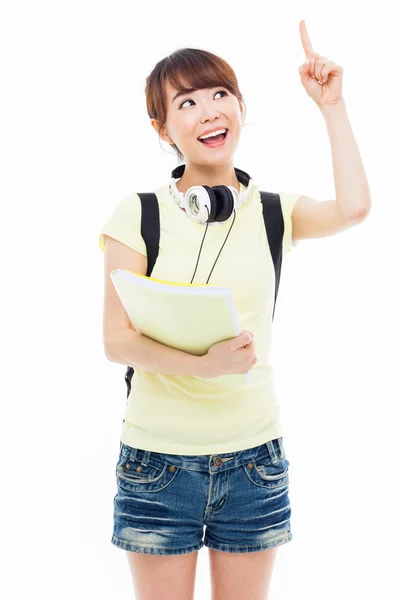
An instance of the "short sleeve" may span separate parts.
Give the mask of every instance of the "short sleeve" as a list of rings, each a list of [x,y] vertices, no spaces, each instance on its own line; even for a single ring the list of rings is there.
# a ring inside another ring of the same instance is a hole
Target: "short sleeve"
[[[283,251],[283,256],[290,252],[293,247],[298,245],[298,242],[293,242],[292,237],[292,212],[295,205],[297,201],[301,194],[297,193],[285,192],[280,193],[281,204],[284,221]]]
[[[140,197],[135,192],[126,197],[117,205],[112,214],[105,224],[100,234],[99,239],[100,250],[104,251],[104,233],[140,253],[147,256],[146,246],[143,238],[141,235],[141,218],[142,210]]]

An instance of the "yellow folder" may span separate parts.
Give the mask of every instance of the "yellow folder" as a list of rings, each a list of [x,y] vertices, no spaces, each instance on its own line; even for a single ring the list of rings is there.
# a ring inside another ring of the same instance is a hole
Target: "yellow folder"
[[[231,288],[208,284],[184,284],[160,280],[122,269],[115,269],[110,273],[110,277],[121,301],[136,331],[164,345],[198,356],[204,355],[213,344],[239,336],[242,332]],[[225,385],[240,385],[249,381],[252,372],[245,374],[230,374],[206,380]]]

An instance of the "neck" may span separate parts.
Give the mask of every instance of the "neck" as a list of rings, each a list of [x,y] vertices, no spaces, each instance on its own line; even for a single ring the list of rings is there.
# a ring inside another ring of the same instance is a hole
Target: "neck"
[[[181,192],[185,193],[191,186],[198,185],[206,185],[210,187],[221,185],[232,186],[240,193],[240,183],[237,177],[232,164],[220,165],[214,167],[198,165],[186,164],[183,175],[176,184],[177,189]]]

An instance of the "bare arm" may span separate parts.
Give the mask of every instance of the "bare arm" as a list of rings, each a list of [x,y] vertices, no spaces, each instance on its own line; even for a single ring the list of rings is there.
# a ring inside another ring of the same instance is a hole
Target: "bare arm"
[[[209,356],[196,356],[170,347],[155,341],[137,332],[134,328],[118,296],[110,278],[110,274],[113,269],[120,268],[130,270],[142,274],[146,274],[147,268],[147,258],[139,253],[114,239],[106,236],[104,253],[105,259],[103,338],[105,354],[110,361],[138,368],[144,371],[163,374],[188,376],[211,377],[207,373],[212,371],[208,366]]]
[[[204,356],[198,356],[175,349],[153,340],[137,332],[134,328],[123,306],[110,278],[110,273],[117,268],[126,269],[141,274],[147,274],[147,257],[118,241],[106,235],[104,252],[105,258],[103,337],[105,355],[110,361],[140,369],[147,372],[183,376],[197,376],[203,378],[213,378],[226,373],[246,373],[254,363],[254,351],[249,334],[243,334],[235,339],[214,345]]]
[[[201,356],[193,355],[167,346],[138,333],[133,329],[126,328],[119,331],[114,340],[109,342],[105,348],[105,352],[108,360],[143,370],[148,372],[184,376],[188,376],[209,377],[208,359],[207,355]]]

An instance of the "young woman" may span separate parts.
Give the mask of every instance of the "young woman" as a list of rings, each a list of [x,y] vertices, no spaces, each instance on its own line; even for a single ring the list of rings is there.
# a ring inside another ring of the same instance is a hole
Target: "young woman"
[[[231,287],[243,330],[239,337],[213,345],[204,356],[194,356],[151,340],[135,332],[110,280],[109,273],[118,267],[147,275],[147,248],[141,233],[142,202],[135,191],[119,204],[101,232],[100,243],[105,259],[104,343],[108,360],[134,367],[122,431],[120,451],[116,467],[117,493],[114,499],[114,529],[111,542],[127,552],[137,600],[186,600],[193,599],[198,552],[204,544],[209,550],[213,600],[266,599],[278,547],[292,540],[288,469],[269,353],[272,320],[276,297],[277,260],[272,258],[258,187],[247,174],[233,166],[233,156],[238,145],[244,120],[244,105],[235,74],[223,59],[200,49],[184,48],[159,61],[147,79],[146,102],[151,123],[160,137],[177,151],[182,166],[175,187],[168,184],[156,189],[160,218],[159,252],[150,276],[168,281],[218,284]],[[333,234],[363,220],[366,214],[366,198],[360,194],[348,199],[343,185],[341,201],[319,202],[296,193],[279,193],[279,199],[284,228],[279,244],[281,258],[287,254],[296,240]],[[301,31],[303,45],[310,62],[299,69],[305,87],[326,114],[327,123],[347,144],[347,167],[336,154],[335,183],[340,184],[351,177],[353,194],[366,182],[356,180],[358,154],[350,134],[337,82],[321,101],[323,81],[338,66],[323,60],[319,67],[302,24]],[[206,222],[189,217],[183,197],[191,186],[228,186],[223,193],[231,198],[230,210],[220,220],[209,217],[211,202],[207,204]],[[236,387],[217,384],[211,379],[227,373],[246,373],[252,371],[250,382]],[[207,141],[200,141],[209,131],[218,133]]]

